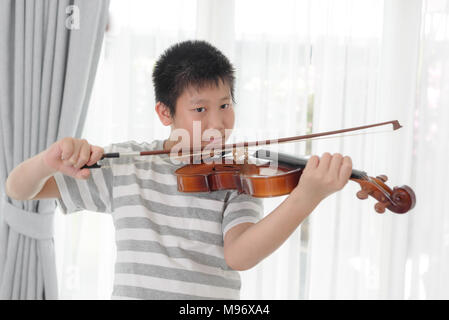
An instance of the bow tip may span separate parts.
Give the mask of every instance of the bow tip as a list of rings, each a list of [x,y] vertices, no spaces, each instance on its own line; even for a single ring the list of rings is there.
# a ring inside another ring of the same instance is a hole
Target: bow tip
[[[395,120],[392,122],[393,126],[393,130],[396,130],[401,128],[402,126],[400,124],[398,120]]]

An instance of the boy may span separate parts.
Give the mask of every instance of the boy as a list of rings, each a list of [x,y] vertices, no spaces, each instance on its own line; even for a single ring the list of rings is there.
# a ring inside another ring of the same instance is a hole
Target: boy
[[[137,144],[133,141],[110,145],[105,149],[91,145],[84,139],[65,138],[58,141],[46,150],[22,163],[11,172],[6,183],[7,194],[12,198],[23,200],[30,199],[57,198],[65,214],[85,209],[112,214],[116,231],[117,253],[113,298],[170,299],[238,299],[241,283],[237,270],[246,270],[254,266],[278,248],[325,197],[343,188],[349,178],[352,168],[351,159],[337,154],[310,157],[298,185],[279,207],[262,219],[263,213],[261,200],[230,190],[207,193],[186,194],[178,192],[173,172],[184,163],[173,164],[168,157],[160,156],[135,160],[114,159],[100,169],[79,169],[86,164],[91,165],[97,162],[104,152],[119,152],[170,149],[180,145],[191,146],[200,138],[202,146],[226,142],[227,134],[234,127],[234,70],[227,58],[214,47],[204,41],[188,41],[171,46],[157,61],[153,74],[156,97],[156,112],[163,124],[172,128],[169,139]],[[179,143],[179,130],[189,135]],[[214,132],[212,140],[206,132]],[[195,123],[200,125],[200,131],[194,128]]]

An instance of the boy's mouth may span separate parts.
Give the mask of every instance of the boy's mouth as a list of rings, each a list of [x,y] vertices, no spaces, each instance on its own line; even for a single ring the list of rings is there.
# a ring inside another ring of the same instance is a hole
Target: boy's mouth
[[[220,145],[224,143],[224,139],[215,137],[216,138],[212,137],[208,140],[202,140],[202,144],[203,146],[212,144],[215,145]]]

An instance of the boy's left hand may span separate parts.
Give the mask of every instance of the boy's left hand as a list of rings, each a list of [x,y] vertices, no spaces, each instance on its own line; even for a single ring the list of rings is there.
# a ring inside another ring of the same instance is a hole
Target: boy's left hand
[[[332,155],[329,153],[324,153],[322,157],[312,156],[308,161],[297,186],[292,192],[292,194],[300,192],[307,199],[313,200],[318,203],[331,194],[342,189],[348,181],[352,172],[352,161],[350,157],[347,156],[343,157],[339,152]]]

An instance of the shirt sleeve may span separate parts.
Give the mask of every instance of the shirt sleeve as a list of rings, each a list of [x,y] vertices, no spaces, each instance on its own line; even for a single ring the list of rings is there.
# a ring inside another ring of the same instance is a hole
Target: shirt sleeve
[[[61,209],[64,214],[87,210],[97,212],[102,212],[111,213],[113,210],[113,195],[112,191],[113,183],[113,175],[111,167],[108,167],[108,161],[104,161],[101,168],[90,169],[90,174],[88,179],[84,180],[71,177],[58,172],[54,176],[57,185],[61,196],[56,202],[60,205]],[[104,147],[105,153],[112,152],[112,145]]]
[[[223,238],[230,229],[239,224],[248,222],[253,223],[257,223],[263,216],[263,201],[259,198],[255,198],[245,194],[238,194],[236,191],[231,193],[230,197],[226,203],[223,215],[222,229],[223,233]]]

